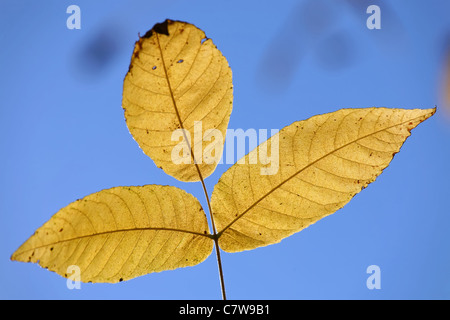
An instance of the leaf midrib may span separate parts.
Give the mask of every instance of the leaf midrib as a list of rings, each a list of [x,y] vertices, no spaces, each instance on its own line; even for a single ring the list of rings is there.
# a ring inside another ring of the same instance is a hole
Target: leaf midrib
[[[207,190],[205,185],[203,176],[195,158],[195,156],[186,134],[186,130],[184,127],[183,122],[180,115],[171,85],[164,57],[159,38],[159,33],[155,32],[162,63],[164,71],[168,86],[169,91],[177,117],[178,121],[183,132],[183,135],[190,152],[192,160],[194,164],[205,194],[210,215],[212,225],[212,229],[214,237],[216,236],[216,228],[213,215],[212,216],[212,211],[210,201]],[[217,236],[214,240],[217,241]]]
[[[107,231],[95,233],[87,235],[83,235],[67,239],[64,239],[45,244],[44,245],[36,246],[16,254],[21,255],[26,252],[55,245],[87,238],[89,238],[123,232],[149,231],[160,231],[177,232],[191,234],[198,236],[206,237],[211,239],[213,238],[211,234],[206,234],[198,232],[187,230],[173,228],[155,227],[145,227],[141,228],[120,229]]]

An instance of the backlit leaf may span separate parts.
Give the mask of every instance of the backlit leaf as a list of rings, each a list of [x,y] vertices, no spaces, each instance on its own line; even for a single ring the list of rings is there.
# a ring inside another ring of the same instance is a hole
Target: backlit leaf
[[[140,187],[118,187],[100,191],[72,203],[58,212],[40,228],[12,255],[11,259],[24,262],[38,262],[41,266],[66,277],[70,276],[68,266],[75,265],[80,268],[82,282],[119,282],[149,273],[195,265],[206,259],[212,251],[213,241],[209,236],[207,220],[201,205],[195,197],[175,187],[167,186],[148,185]]]
[[[222,249],[229,252],[236,252],[276,243],[341,208],[370,183],[387,167],[413,129],[420,123],[434,114],[435,109],[413,110],[376,108],[344,109],[331,113],[315,116],[307,120],[293,123],[285,128],[245,156],[245,164],[235,164],[223,174],[213,191],[211,203],[215,221],[220,236],[219,243]],[[261,164],[249,164],[249,158],[254,158],[260,155],[260,148],[271,150],[271,144],[279,142],[279,167],[274,175],[261,174],[261,169],[270,166]]]
[[[222,154],[223,146],[223,139],[215,139],[213,129],[219,130],[224,138],[232,108],[233,95],[231,70],[225,58],[203,31],[191,24],[183,22],[167,20],[156,25],[136,42],[129,70],[124,81],[122,105],[125,111],[125,117],[129,130],[144,152],[161,168],[168,174],[182,181],[200,181],[199,171],[203,177],[209,176],[214,170]],[[204,153],[206,147],[212,144],[215,148],[214,154]],[[176,150],[173,155],[174,146],[181,144],[186,147],[185,152]],[[176,129],[184,129],[186,134],[173,136]],[[174,162],[174,156],[180,160]],[[193,155],[197,164],[194,166]],[[198,120],[197,127],[193,127]]]

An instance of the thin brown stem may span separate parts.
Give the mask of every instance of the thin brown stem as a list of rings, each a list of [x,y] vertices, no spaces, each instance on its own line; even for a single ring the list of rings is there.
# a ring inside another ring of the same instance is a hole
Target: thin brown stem
[[[217,235],[214,239],[215,245],[216,254],[217,258],[219,273],[221,286],[222,294],[222,299],[225,300],[227,299],[226,296],[225,284],[223,274],[221,258],[220,253],[220,249],[218,243],[218,238]]]
[[[214,243],[215,243],[215,249],[217,258],[220,280],[223,300],[226,300],[226,294],[224,278],[223,274],[221,258],[220,253],[220,248],[218,242],[219,237],[216,230],[215,225],[214,219],[207,190],[201,173],[197,165],[196,164],[197,169],[202,185],[204,193],[206,198],[212,226]]]
[[[222,264],[220,254],[220,250],[218,242],[219,235],[217,233],[207,190],[204,181],[202,174],[198,165],[192,148],[188,139],[187,138],[182,119],[181,118],[171,86],[161,46],[158,33],[156,33],[156,38],[157,40],[163,66],[169,90],[177,118],[184,135],[184,139],[186,142],[190,151],[191,157],[196,169],[201,182],[206,199],[210,216],[212,228],[215,247],[218,265],[220,280],[222,295],[223,300],[226,300],[226,295],[224,279],[223,275]]]

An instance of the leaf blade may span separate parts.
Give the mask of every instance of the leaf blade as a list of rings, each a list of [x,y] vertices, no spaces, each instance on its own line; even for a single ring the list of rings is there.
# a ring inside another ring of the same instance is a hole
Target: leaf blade
[[[209,235],[206,217],[200,204],[193,196],[176,187],[148,185],[140,187],[118,187],[97,192],[74,202],[59,211],[30,237],[11,257],[12,260],[38,263],[43,267],[67,277],[67,268],[72,265],[80,266],[82,282],[118,282],[134,278],[149,273],[196,265],[208,257],[212,250],[213,241]]]
[[[191,24],[179,21],[166,20],[164,23],[158,24],[136,43],[129,70],[124,81],[122,105],[125,111],[125,117],[130,132],[141,148],[154,162],[168,174],[182,181],[201,181],[200,175],[207,177],[214,171],[223,150],[223,140],[214,142],[217,147],[214,159],[202,160],[206,145],[202,142],[208,130],[217,129],[224,138],[232,108],[233,92],[231,70],[225,58],[203,31]],[[176,155],[182,163],[174,163],[172,149],[181,143],[186,145],[188,151],[181,155]],[[187,131],[180,141],[173,141],[172,133],[179,128]],[[195,121],[201,121],[202,126],[199,139],[195,140]]]
[[[256,148],[245,157],[245,164],[250,157],[256,157],[260,148],[270,148],[273,139],[278,139],[280,144],[279,172],[271,176],[260,176],[262,165],[235,164],[221,177],[213,192],[211,202],[220,237],[219,242],[223,250],[233,252],[248,250],[278,242],[341,208],[370,183],[388,166],[394,155],[398,152],[413,128],[433,114],[436,109],[416,110],[375,108],[365,109],[342,109],[332,113],[316,116],[304,121],[296,122],[282,129],[278,134]]]

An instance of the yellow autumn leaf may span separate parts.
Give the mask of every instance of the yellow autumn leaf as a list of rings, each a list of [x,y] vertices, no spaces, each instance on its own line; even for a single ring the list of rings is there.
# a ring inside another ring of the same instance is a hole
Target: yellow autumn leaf
[[[435,113],[435,109],[416,110],[376,108],[365,109],[344,109],[331,113],[315,116],[307,120],[296,122],[282,129],[275,135],[245,156],[245,164],[236,164],[226,171],[215,186],[211,199],[211,205],[218,232],[220,248],[229,252],[236,252],[276,243],[340,209],[380,174],[387,167],[394,156],[399,150],[413,128]],[[249,164],[249,159],[254,159],[260,155],[260,150],[271,150],[274,143],[279,143],[279,169],[271,174],[265,170],[269,165],[259,164]]]
[[[157,24],[136,42],[129,69],[124,81],[122,105],[129,130],[141,148],[156,164],[168,174],[182,181],[198,181],[208,176],[214,171],[223,151],[223,142],[232,109],[233,91],[231,70],[225,58],[203,31],[191,24],[185,22],[166,20],[165,22]]]
[[[68,268],[74,265],[79,267],[82,282],[107,282],[114,283],[151,273],[199,264],[209,256],[212,251],[213,241],[210,237],[206,217],[200,204],[196,198],[182,190],[171,186],[146,185],[141,187],[119,187],[103,190],[76,201],[59,211],[39,229],[12,255],[11,259],[24,262],[38,262],[41,266],[66,277],[71,275]]]

